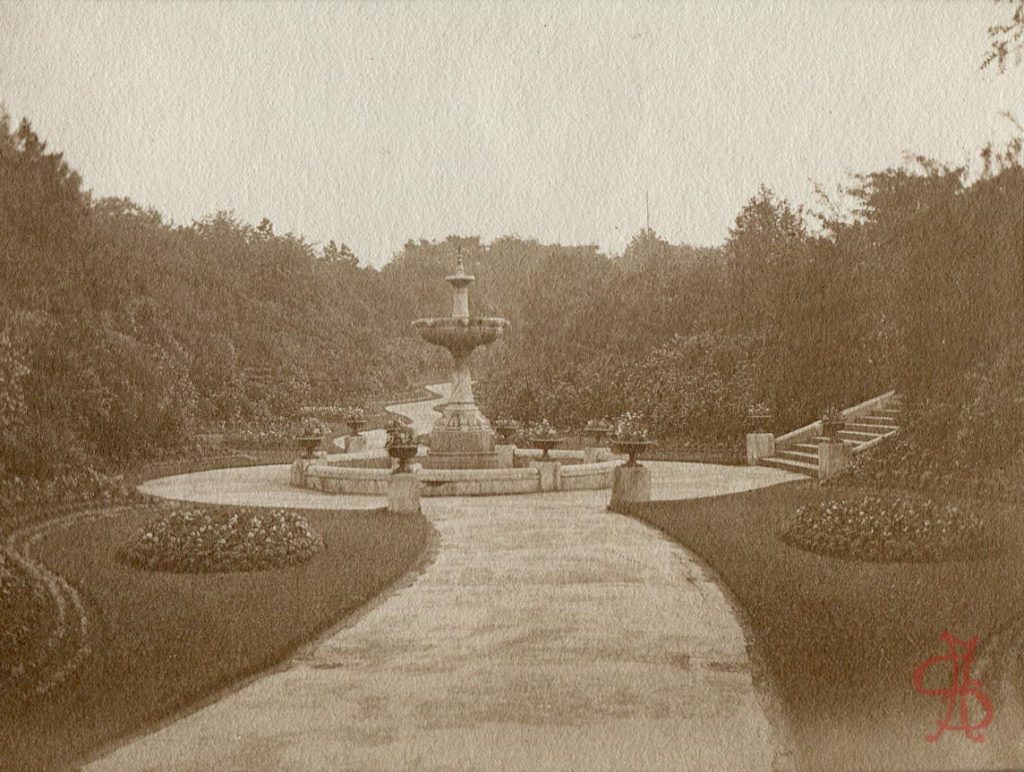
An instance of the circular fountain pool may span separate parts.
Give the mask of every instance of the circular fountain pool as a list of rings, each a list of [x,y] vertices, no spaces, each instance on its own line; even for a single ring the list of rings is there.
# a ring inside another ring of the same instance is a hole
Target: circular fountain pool
[[[455,291],[452,316],[417,320],[412,324],[427,342],[449,349],[454,364],[450,392],[433,424],[428,441],[410,465],[422,496],[458,496],[518,494],[563,490],[568,491],[611,488],[614,469],[621,461],[604,448],[589,448],[584,451],[555,451],[542,459],[540,450],[519,449],[512,445],[498,445],[492,425],[475,404],[468,361],[474,349],[499,339],[511,324],[499,317],[470,317],[468,287],[476,278],[466,273],[460,256],[456,273],[446,278]],[[387,495],[388,481],[395,463],[383,449],[294,461],[291,472],[291,484],[330,493],[364,495]]]

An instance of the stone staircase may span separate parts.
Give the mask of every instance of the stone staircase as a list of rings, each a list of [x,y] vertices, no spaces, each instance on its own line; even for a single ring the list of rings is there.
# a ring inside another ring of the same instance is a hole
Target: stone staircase
[[[838,436],[851,450],[854,455],[867,451],[899,432],[903,404],[902,397],[894,392],[888,392],[842,411],[847,424]],[[826,439],[821,435],[822,427],[820,420],[775,439],[775,449],[773,455],[760,459],[760,464],[814,477],[819,477],[819,444]]]

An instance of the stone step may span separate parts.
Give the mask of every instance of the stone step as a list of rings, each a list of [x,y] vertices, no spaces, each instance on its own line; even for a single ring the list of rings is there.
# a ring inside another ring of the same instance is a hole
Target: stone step
[[[900,427],[903,404],[902,396],[895,396],[865,414],[851,417],[843,430],[838,433],[838,438],[849,448],[856,451],[898,432]],[[815,477],[819,474],[818,461],[820,444],[829,440],[823,436],[817,435],[803,438],[798,442],[776,446],[775,455],[761,460],[762,465],[774,467]]]
[[[869,432],[857,430],[844,429],[837,433],[841,440],[851,440],[860,443],[873,439],[881,435],[876,432]]]
[[[884,421],[874,421],[864,418],[859,418],[855,421],[851,421],[847,426],[858,426],[876,430],[884,434],[899,429],[899,424],[888,419]]]
[[[877,436],[882,436],[898,429],[898,425],[884,424],[862,423],[858,422],[856,423],[847,423],[843,431],[852,431],[868,433]]]
[[[813,477],[817,477],[818,473],[818,467],[817,463],[810,463],[777,457],[769,457],[761,460],[761,464]]]
[[[864,423],[882,426],[889,426],[898,427],[901,422],[901,418],[897,416],[866,416],[856,418],[851,420],[852,423]]]
[[[892,421],[897,419],[902,412],[903,411],[898,411],[894,414],[887,413],[883,414],[876,410],[863,414],[859,416],[854,416],[852,420],[887,420]]]
[[[796,443],[790,446],[780,446],[780,449],[787,449],[804,452],[810,452],[817,456],[818,448],[818,444],[809,442],[807,443]]]
[[[845,444],[855,448],[860,445],[864,444],[865,441],[861,440],[856,440],[840,436],[840,438]],[[816,436],[811,439],[818,444],[829,440],[827,437],[821,436]],[[844,434],[841,431],[840,435]]]
[[[790,449],[792,448],[782,448],[776,450],[776,457],[805,462],[814,462],[816,465],[818,458],[818,452],[816,446],[813,451]]]

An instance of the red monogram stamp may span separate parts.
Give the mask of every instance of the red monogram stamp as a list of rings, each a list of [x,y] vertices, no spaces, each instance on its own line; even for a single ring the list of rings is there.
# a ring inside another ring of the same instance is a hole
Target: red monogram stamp
[[[919,664],[913,674],[914,690],[923,695],[943,698],[945,705],[944,717],[937,722],[937,731],[925,738],[930,742],[936,742],[945,731],[963,731],[966,738],[974,742],[982,743],[986,738],[979,732],[992,722],[994,713],[991,701],[981,689],[980,682],[971,678],[971,666],[978,641],[977,637],[966,641],[955,638],[950,632],[944,631],[939,638],[947,645],[948,653],[932,657]],[[924,684],[926,671],[931,667],[941,665],[948,662],[951,670],[948,688],[934,689],[926,688]],[[976,723],[972,723],[969,697],[973,698],[980,706],[982,715]],[[958,713],[959,723],[953,723],[954,713]]]

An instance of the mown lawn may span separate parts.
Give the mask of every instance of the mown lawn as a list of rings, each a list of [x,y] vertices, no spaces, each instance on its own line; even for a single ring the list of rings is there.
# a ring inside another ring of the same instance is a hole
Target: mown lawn
[[[924,740],[944,714],[939,698],[920,696],[912,687],[912,672],[921,661],[947,652],[939,637],[945,628],[961,639],[980,636],[982,661],[1008,653],[984,649],[986,640],[1024,613],[1024,543],[1020,507],[979,503],[1004,548],[998,555],[972,562],[882,564],[831,558],[802,551],[776,538],[780,527],[797,507],[827,494],[815,482],[798,482],[715,499],[639,504],[629,514],[655,526],[699,556],[718,576],[746,617],[757,658],[764,664],[769,682],[785,709],[801,765],[809,769],[848,768],[972,768],[982,766],[1020,767],[1022,729],[1015,706],[999,702],[1002,684],[982,681],[982,689],[995,701],[995,717],[983,744],[968,742],[962,732],[948,732],[933,744]],[[948,670],[929,674],[929,686],[939,687]]]
[[[312,526],[322,534],[326,548],[305,565],[278,570],[246,573],[187,575],[145,572],[129,568],[114,560],[118,547],[139,527],[167,505],[154,503],[126,507],[111,517],[47,532],[37,551],[47,564],[81,592],[88,612],[92,653],[73,678],[46,697],[25,703],[9,694],[0,696],[0,765],[19,770],[69,767],[112,744],[168,718],[211,695],[282,660],[302,644],[331,628],[415,567],[424,555],[433,531],[425,519],[393,516],[383,512],[303,511]]]

